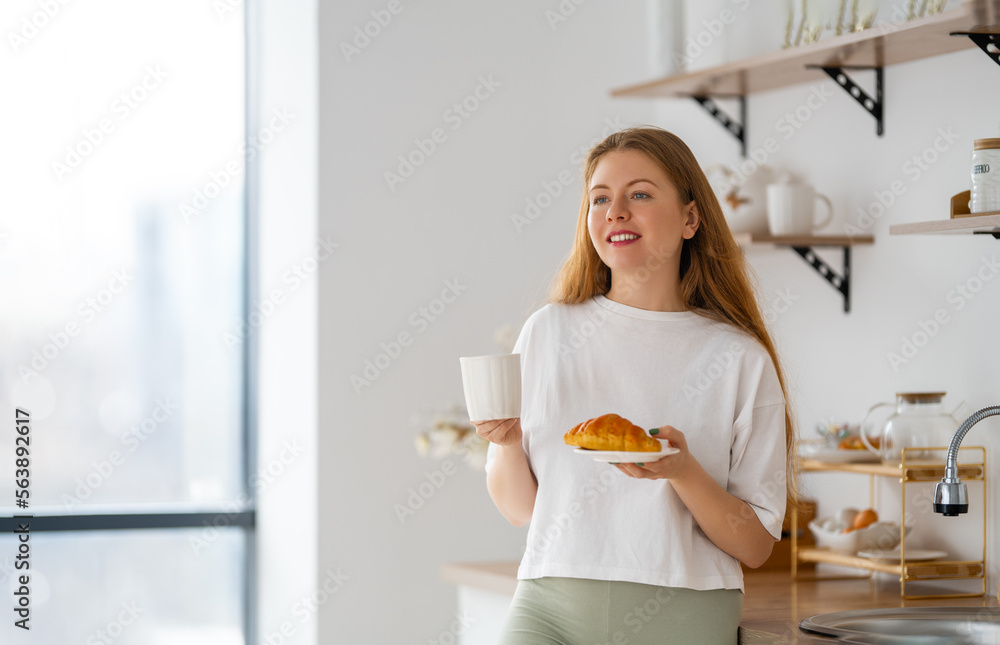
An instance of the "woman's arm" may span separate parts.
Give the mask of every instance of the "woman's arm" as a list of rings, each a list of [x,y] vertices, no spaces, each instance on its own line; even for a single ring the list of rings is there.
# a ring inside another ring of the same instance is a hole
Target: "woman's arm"
[[[507,520],[516,526],[522,526],[530,521],[537,492],[537,480],[532,472],[522,445],[522,432],[519,418],[478,422],[473,422],[477,429],[477,434],[497,445],[496,456],[487,475],[487,488],[494,503]]]
[[[761,566],[771,554],[775,539],[765,528],[748,503],[730,494],[715,481],[689,452],[683,433],[670,426],[660,428],[659,438],[666,439],[681,452],[641,466],[634,464],[619,464],[618,469],[632,477],[655,479],[668,478],[674,490],[691,513],[698,525],[714,544],[752,569]]]

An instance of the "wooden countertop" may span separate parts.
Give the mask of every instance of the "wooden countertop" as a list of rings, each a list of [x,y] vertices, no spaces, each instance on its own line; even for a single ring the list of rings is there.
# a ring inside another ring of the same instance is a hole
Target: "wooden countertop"
[[[996,596],[987,591],[987,596],[982,598],[904,600],[900,597],[898,581],[876,579],[807,580],[793,581],[787,571],[755,571],[745,574],[746,595],[741,626],[741,643],[753,644],[778,643],[822,643],[830,640],[810,638],[798,629],[798,624],[802,619],[815,614],[858,609],[889,608],[908,606],[967,606],[1000,607]],[[485,562],[481,563],[449,563],[441,568],[441,577],[445,581],[500,593],[513,595],[516,585],[517,562]]]
[[[440,576],[445,581],[513,596],[517,583],[517,570],[520,562],[510,561],[508,562],[449,563],[442,566]]]

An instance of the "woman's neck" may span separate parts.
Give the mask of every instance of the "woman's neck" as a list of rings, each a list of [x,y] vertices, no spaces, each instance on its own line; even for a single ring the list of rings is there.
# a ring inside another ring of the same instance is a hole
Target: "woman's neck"
[[[605,295],[608,299],[621,304],[649,311],[679,312],[688,310],[681,293],[679,281],[676,277],[672,280],[663,275],[644,273],[622,277],[617,277],[613,274],[611,287]]]

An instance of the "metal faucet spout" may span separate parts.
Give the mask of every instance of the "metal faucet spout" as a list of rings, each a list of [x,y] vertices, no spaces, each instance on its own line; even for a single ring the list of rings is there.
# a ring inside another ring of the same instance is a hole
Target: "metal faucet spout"
[[[946,516],[955,516],[968,512],[968,497],[966,484],[962,483],[958,475],[957,459],[960,445],[968,431],[978,422],[988,417],[1000,414],[1000,404],[980,409],[968,417],[955,432],[947,452],[945,474],[940,483],[936,484],[933,505],[933,510]]]

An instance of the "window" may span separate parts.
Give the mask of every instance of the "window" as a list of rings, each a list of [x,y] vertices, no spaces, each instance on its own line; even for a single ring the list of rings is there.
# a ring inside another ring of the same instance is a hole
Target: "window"
[[[0,444],[0,587],[9,603],[17,547],[13,514],[32,513],[31,626],[33,643],[85,643],[102,628],[117,643],[245,643],[251,620],[246,609],[252,590],[253,501],[246,493],[249,429],[246,401],[248,348],[240,331],[247,291],[245,165],[256,144],[246,138],[246,57],[244,5],[236,2],[103,0],[75,3],[34,1],[4,2],[0,83],[6,90],[0,113],[5,129],[0,176],[0,413],[7,416]],[[14,508],[14,409],[31,411],[30,509]],[[8,619],[0,624],[0,642],[20,632]]]

